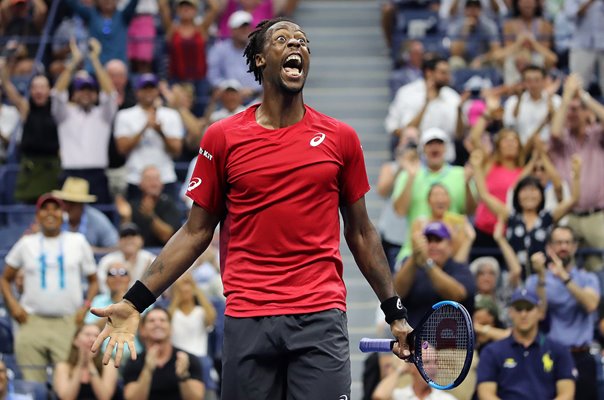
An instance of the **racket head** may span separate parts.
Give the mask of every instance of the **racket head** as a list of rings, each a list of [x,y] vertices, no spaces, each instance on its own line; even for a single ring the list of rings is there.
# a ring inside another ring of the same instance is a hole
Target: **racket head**
[[[423,378],[431,387],[442,390],[452,389],[462,383],[468,373],[473,358],[474,342],[474,332],[471,317],[463,305],[453,301],[443,301],[433,305],[433,309],[423,317],[422,321],[417,326],[413,333],[413,361]]]

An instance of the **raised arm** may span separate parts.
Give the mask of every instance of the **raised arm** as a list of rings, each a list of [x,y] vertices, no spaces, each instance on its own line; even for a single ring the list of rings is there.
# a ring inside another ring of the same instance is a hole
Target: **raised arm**
[[[382,247],[380,238],[368,216],[364,196],[354,203],[340,207],[344,223],[344,237],[354,257],[356,263],[382,304],[387,300],[397,296],[386,256]],[[398,357],[402,357],[410,354],[406,348],[406,336],[412,330],[405,319],[396,319],[390,323],[392,332],[399,343],[404,344],[405,350],[397,352]]]
[[[562,218],[569,212],[579,199],[580,195],[580,190],[581,168],[582,162],[580,157],[577,153],[572,156],[571,175],[571,197],[560,202],[552,212],[552,216],[554,223],[558,222]]]
[[[489,209],[501,219],[507,220],[509,216],[509,211],[506,204],[491,194],[488,190],[485,179],[484,172],[482,168],[483,158],[482,150],[478,149],[473,151],[470,157],[470,161],[474,169],[474,179],[478,193],[481,199]]]
[[[568,111],[569,104],[582,86],[581,78],[576,74],[570,74],[564,83],[562,99],[561,105],[553,117],[550,134],[551,132],[552,139],[561,139]]]
[[[102,49],[101,44],[96,38],[90,38],[89,43],[90,49],[89,58],[93,67],[99,86],[100,90],[108,94],[112,93],[116,90],[111,79],[110,78],[104,67],[101,63],[99,57]]]
[[[403,216],[407,215],[411,203],[412,195],[412,190],[415,179],[421,168],[419,158],[416,152],[414,156],[410,151],[408,156],[406,152],[403,162],[404,168],[404,174],[400,178],[406,178],[403,189],[399,195],[395,197],[393,192],[394,208],[397,214]]]
[[[521,282],[521,278],[522,268],[517,257],[515,252],[504,235],[504,221],[499,218],[494,228],[493,238],[497,244],[501,251],[508,270],[508,282],[511,288],[517,288]]]
[[[0,59],[0,83],[4,92],[9,100],[18,110],[23,121],[26,119],[29,112],[29,104],[25,97],[21,96],[21,95],[10,79],[9,68],[5,60]]]
[[[54,90],[59,93],[67,91],[72,80],[74,73],[80,64],[83,58],[83,56],[78,47],[74,39],[72,38],[69,43],[70,51],[72,55],[70,62],[66,65],[64,70],[59,76],[56,81],[54,86]]]
[[[160,253],[143,274],[141,281],[156,299],[164,291],[185,271],[190,267],[198,256],[205,250],[212,240],[215,228],[220,220],[219,216],[211,214],[196,204],[193,204],[187,221],[166,244]],[[124,343],[128,343],[133,359],[137,358],[134,349],[134,336],[137,332],[140,314],[129,301],[123,300],[118,303],[102,309],[91,309],[92,313],[100,317],[109,317],[108,322],[91,349],[95,351],[99,349],[105,338],[111,337],[103,358],[104,364],[108,363],[115,344],[118,348],[115,363],[120,366]]]

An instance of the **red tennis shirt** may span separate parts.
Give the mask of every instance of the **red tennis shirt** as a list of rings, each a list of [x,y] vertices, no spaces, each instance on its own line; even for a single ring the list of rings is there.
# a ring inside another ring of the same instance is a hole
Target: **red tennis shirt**
[[[339,250],[340,236],[339,205],[356,203],[369,189],[361,145],[355,131],[348,125],[322,114],[307,106],[303,120],[291,126],[273,130],[260,126],[255,119],[257,104],[240,113],[211,125],[202,140],[197,161],[187,193],[192,200],[211,214],[223,216],[220,233],[220,254],[221,272],[226,298],[226,315],[234,317],[249,317],[309,313],[335,308],[346,311],[346,289],[342,278],[343,266]]]

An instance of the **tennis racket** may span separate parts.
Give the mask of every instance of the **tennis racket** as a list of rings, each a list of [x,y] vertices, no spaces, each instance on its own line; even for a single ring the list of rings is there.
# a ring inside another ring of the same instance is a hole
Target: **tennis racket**
[[[470,315],[463,305],[453,301],[442,301],[432,306],[432,310],[425,315],[418,325],[407,337],[411,355],[408,361],[414,363],[424,380],[433,388],[444,390],[451,389],[461,384],[467,375],[473,358],[474,340],[474,332]],[[373,339],[363,338],[360,342],[360,351],[365,352],[391,352],[396,340],[384,339]]]

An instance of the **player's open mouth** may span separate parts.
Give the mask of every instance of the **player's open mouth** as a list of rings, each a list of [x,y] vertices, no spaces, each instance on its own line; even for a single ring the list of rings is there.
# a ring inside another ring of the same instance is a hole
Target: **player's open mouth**
[[[290,54],[286,59],[283,65],[283,69],[286,75],[291,78],[299,78],[302,74],[303,70],[302,63],[302,57],[298,54]]]

